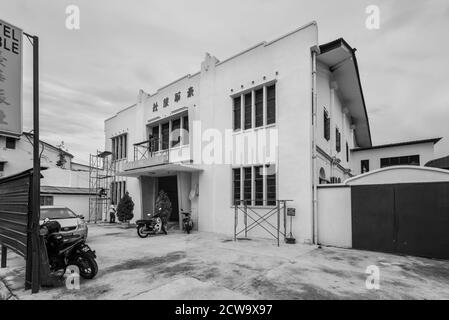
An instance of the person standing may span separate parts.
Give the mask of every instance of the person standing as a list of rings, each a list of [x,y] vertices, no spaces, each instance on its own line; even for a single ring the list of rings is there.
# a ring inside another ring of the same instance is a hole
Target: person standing
[[[115,202],[111,202],[111,204],[109,210],[110,219],[109,223],[115,223],[115,219],[116,209],[114,203]]]

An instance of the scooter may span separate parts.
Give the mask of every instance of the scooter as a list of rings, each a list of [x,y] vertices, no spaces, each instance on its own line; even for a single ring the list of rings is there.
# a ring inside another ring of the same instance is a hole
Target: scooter
[[[137,233],[139,237],[144,238],[148,237],[151,234],[156,234],[161,232],[161,230],[166,234],[168,233],[167,232],[160,216],[162,209],[163,208],[159,208],[157,213],[153,215],[151,214],[146,214],[151,218],[147,219],[144,219],[136,221],[137,227]]]
[[[86,279],[90,279],[94,278],[98,271],[98,266],[95,260],[96,256],[95,252],[87,245],[81,235],[76,235],[68,236],[60,233],[61,225],[56,221],[51,221],[50,219],[46,218],[40,229],[40,233],[44,238],[47,251],[50,269],[51,272],[64,274],[68,265],[75,265],[79,268],[80,276]]]
[[[193,228],[193,222],[191,218],[191,212],[184,212],[182,208],[180,213],[184,215],[183,222],[183,227],[184,231],[188,234],[190,234],[190,232]]]

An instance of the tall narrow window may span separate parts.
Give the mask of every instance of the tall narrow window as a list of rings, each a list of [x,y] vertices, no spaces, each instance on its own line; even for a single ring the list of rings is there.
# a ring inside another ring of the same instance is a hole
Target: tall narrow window
[[[241,185],[240,187],[241,179],[241,170],[240,168],[236,168],[234,169],[233,170],[233,201],[234,205],[240,205],[239,199],[240,200],[241,198]]]
[[[276,199],[276,174],[274,173],[270,175],[267,175],[267,205],[275,205],[277,204]]]
[[[161,129],[162,140],[161,149],[164,150],[168,149],[169,145],[169,123],[166,123],[162,124],[162,131]]]
[[[189,143],[189,123],[188,116],[184,116],[182,119],[183,123],[183,131],[182,144],[184,145],[188,145]]]
[[[341,136],[340,132],[338,128],[336,128],[336,151],[339,152],[341,151]]]
[[[124,155],[123,150],[124,150],[123,146],[123,142],[124,138],[123,140],[124,137],[123,136],[119,136],[119,155],[120,159],[124,158]]]
[[[349,162],[349,147],[347,141],[345,145],[346,153],[346,162]]]
[[[243,199],[246,203],[247,205],[251,205],[251,201],[252,189],[252,168],[250,167],[246,167],[243,169],[244,173],[244,182]]]
[[[267,88],[267,125],[275,123],[276,119],[276,96],[275,91],[276,93],[275,85],[273,85],[268,87]]]
[[[241,96],[234,98],[234,111],[233,109],[234,115],[234,130],[240,130],[241,128]]]
[[[155,152],[159,151],[159,125],[158,125],[152,128],[152,139],[150,139],[150,151]]]
[[[262,174],[262,166],[257,166],[259,167],[255,167],[255,184],[254,182],[255,190],[255,204],[256,206],[261,205],[263,205],[263,198],[264,194],[263,185],[263,180],[264,176]]]
[[[252,92],[245,94],[244,99],[245,108],[244,109],[244,113],[245,117],[244,122],[244,129],[250,129],[252,126]]]
[[[127,158],[127,134],[126,134],[122,137],[124,137],[123,150],[124,150],[123,153],[123,157],[126,158]]]
[[[116,151],[115,144],[116,140],[114,137],[112,140],[111,138],[111,142],[112,158],[114,160],[116,160],[116,154],[115,149]]]
[[[259,127],[263,126],[263,89],[260,89],[255,91],[255,127]]]
[[[172,121],[172,147],[175,147],[180,145],[180,140],[181,138],[179,130],[180,130],[181,120],[180,118],[179,118]]]
[[[327,111],[325,109],[324,111],[324,118],[323,116],[324,122],[324,137],[328,142],[330,139],[330,119]]]

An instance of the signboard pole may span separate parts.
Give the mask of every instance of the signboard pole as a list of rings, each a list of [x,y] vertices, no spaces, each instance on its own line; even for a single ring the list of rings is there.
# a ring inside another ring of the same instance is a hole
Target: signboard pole
[[[40,250],[39,233],[40,205],[40,160],[39,147],[40,143],[39,138],[39,39],[37,36],[33,36],[33,168],[32,209],[32,238],[33,247],[32,254],[32,293],[36,293],[39,291],[40,283],[39,279],[40,271]]]

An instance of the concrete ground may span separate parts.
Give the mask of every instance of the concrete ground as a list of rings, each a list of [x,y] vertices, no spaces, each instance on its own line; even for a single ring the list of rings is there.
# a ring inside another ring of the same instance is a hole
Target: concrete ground
[[[98,253],[99,274],[92,280],[81,280],[80,290],[69,290],[65,287],[43,289],[37,294],[31,295],[29,291],[24,291],[24,259],[11,253],[8,259],[8,268],[0,270],[0,288],[3,293],[0,297],[18,299],[449,299],[449,265],[447,261],[442,261],[362,251],[303,245],[292,245],[282,244],[278,249],[274,240],[256,239],[233,242],[230,237],[215,234],[195,232],[189,235],[178,232],[141,239],[137,235],[135,229],[124,229],[117,227],[90,225],[88,244]],[[379,290],[368,290],[365,284],[367,277],[364,270],[371,265],[376,265],[380,271]]]

